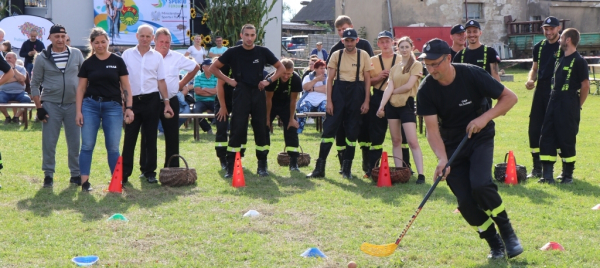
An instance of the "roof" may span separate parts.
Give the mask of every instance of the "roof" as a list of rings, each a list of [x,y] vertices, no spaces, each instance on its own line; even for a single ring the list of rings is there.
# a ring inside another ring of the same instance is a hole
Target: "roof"
[[[295,30],[314,31],[325,31],[325,29],[321,27],[313,25],[306,24],[300,23],[295,23],[283,22],[281,27],[283,31],[284,30]]]
[[[309,4],[302,8],[291,20],[291,22],[300,22],[313,21],[317,22],[324,21],[335,21],[335,0],[312,0]]]

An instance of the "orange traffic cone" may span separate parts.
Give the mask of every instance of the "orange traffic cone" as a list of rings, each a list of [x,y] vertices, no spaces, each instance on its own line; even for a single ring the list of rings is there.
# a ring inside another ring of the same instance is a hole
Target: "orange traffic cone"
[[[391,181],[389,168],[388,157],[387,152],[383,152],[382,155],[381,162],[378,179],[377,187],[391,187]]]
[[[241,160],[240,152],[237,152],[234,164],[233,177],[232,182],[232,186],[236,188],[243,187],[245,187],[245,182],[243,170]]]
[[[517,176],[516,171],[516,165],[514,156],[513,151],[509,151],[508,161],[507,163],[505,179],[505,183],[510,185],[514,185],[518,184]]]
[[[110,184],[108,190],[108,192],[118,193],[122,193],[122,176],[123,172],[122,167],[122,156],[119,156],[118,160],[116,164]]]

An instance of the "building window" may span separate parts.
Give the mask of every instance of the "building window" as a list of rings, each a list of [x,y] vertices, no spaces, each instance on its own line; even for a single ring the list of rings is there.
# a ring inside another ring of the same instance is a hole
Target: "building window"
[[[25,6],[28,7],[47,7],[47,1],[45,0],[25,0]]]
[[[465,5],[467,18],[464,20],[476,19],[474,20],[483,19],[483,4],[481,3],[466,3]]]
[[[541,21],[542,20],[541,16],[532,16],[532,21]]]

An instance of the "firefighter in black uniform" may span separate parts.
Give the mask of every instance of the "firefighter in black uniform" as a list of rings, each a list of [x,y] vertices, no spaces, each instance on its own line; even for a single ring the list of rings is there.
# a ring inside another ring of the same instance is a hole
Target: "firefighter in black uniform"
[[[298,123],[295,117],[295,110],[298,93],[302,91],[302,82],[300,76],[294,72],[294,64],[292,60],[284,58],[281,62],[286,69],[279,79],[275,80],[270,85],[265,88],[266,94],[267,122],[269,128],[277,115],[283,123],[284,129],[284,137],[286,150],[290,158],[289,171],[299,171],[297,161],[299,154]],[[271,73],[266,77],[271,77],[275,73]],[[270,145],[270,138],[267,143]]]
[[[376,167],[377,161],[382,157],[383,145],[388,127],[388,122],[385,116],[381,118],[377,116],[377,111],[387,86],[387,81],[390,73],[390,69],[397,63],[401,61],[400,57],[394,52],[394,38],[391,32],[387,31],[383,31],[378,34],[377,43],[378,47],[382,50],[381,54],[371,57],[371,64],[373,68],[370,73],[371,75],[371,83],[373,86],[373,91],[370,99],[369,118],[367,129],[370,140],[370,148],[368,157],[369,161],[369,166],[364,177],[370,177],[372,168]],[[361,134],[365,132],[361,127]]]
[[[345,129],[347,146],[343,155],[342,174],[344,178],[351,178],[351,167],[355,152],[355,146],[359,131],[359,125],[356,119],[362,114],[367,114],[369,109],[370,91],[370,71],[372,67],[369,54],[355,47],[359,39],[357,33],[354,29],[350,28],[343,31],[343,38],[345,49],[336,51],[330,56],[330,61],[328,65],[327,96],[327,115],[324,123],[319,155],[314,171],[306,177],[324,177],[326,160],[334,141],[334,137],[339,127]],[[335,77],[335,85],[332,84]]]
[[[217,86],[217,95],[215,99],[215,111],[216,119],[215,123],[216,127],[215,144],[215,149],[217,157],[219,158],[221,169],[226,171],[227,165],[227,149],[229,121],[229,112],[232,111],[232,97],[234,88],[221,79],[218,79]],[[232,78],[232,69],[227,65],[225,65],[220,69],[222,73],[227,75],[227,77]],[[243,158],[246,147],[247,135],[246,138],[242,141],[240,153]]]
[[[555,65],[561,55],[560,45],[559,41],[561,28],[559,20],[551,16],[544,20],[543,29],[546,38],[534,45],[533,52],[533,64],[526,85],[527,90],[535,89],[531,107],[529,126],[528,130],[529,140],[533,161],[533,169],[527,178],[538,178],[542,176],[542,165],[540,159],[540,148],[539,144],[541,131],[550,96],[551,86],[551,81]]]
[[[453,43],[451,47],[451,58],[454,59],[455,55],[459,52],[465,49],[466,37],[466,31],[464,26],[460,24],[459,24],[452,26],[450,33]]]
[[[438,163],[434,176],[440,176],[449,159],[464,136],[468,135],[469,139],[452,164],[446,171],[445,179],[457,199],[460,212],[465,219],[479,234],[480,238],[485,238],[491,249],[488,258],[504,258],[505,254],[512,258],[522,253],[523,249],[512,227],[496,185],[492,180],[491,170],[493,158],[495,128],[492,119],[507,113],[517,101],[517,96],[494,79],[482,69],[468,64],[454,64],[450,62],[450,48],[444,40],[432,39],[426,43],[420,56],[429,72],[429,74],[419,86],[417,101],[417,113],[423,116],[426,124],[428,141],[438,159]],[[496,105],[490,110],[486,98],[498,99]],[[498,226],[500,237],[497,233],[494,223]]]
[[[236,152],[241,151],[241,147],[247,136],[248,116],[253,115],[251,120],[256,146],[256,156],[258,160],[257,172],[259,176],[268,176],[267,167],[267,157],[269,150],[267,139],[266,106],[266,96],[263,88],[272,83],[273,79],[277,79],[286,70],[283,66],[269,49],[254,44],[256,37],[256,29],[252,24],[247,24],[242,27],[240,36],[243,40],[243,44],[229,49],[211,65],[210,72],[214,74],[220,79],[225,81],[234,88],[233,95],[230,137],[227,150],[227,170],[225,177],[232,177]],[[272,77],[263,80],[263,72],[265,64],[269,64],[278,69]],[[219,70],[225,65],[230,65],[234,79],[228,77]]]
[[[578,44],[580,40],[580,34],[574,27],[564,30],[560,38],[560,46],[565,55],[558,60],[554,71],[552,88],[550,98],[541,131],[540,146],[540,157],[543,168],[543,177],[539,182],[554,183],[553,174],[553,166],[556,160],[556,148],[559,148],[563,164],[562,178],[559,178],[562,184],[569,184],[573,182],[573,174],[576,157],[576,136],[579,130],[580,112],[589,92],[590,84],[587,63],[576,50]]]

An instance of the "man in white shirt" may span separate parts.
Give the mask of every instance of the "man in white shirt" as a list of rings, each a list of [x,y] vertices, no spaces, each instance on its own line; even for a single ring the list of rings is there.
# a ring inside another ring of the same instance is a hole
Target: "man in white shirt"
[[[223,39],[221,36],[217,36],[216,35],[215,40],[216,47],[214,47],[210,48],[208,55],[209,58],[219,57],[223,55],[223,54],[227,49],[227,47],[224,47],[223,44]]]
[[[143,139],[142,143],[144,150],[140,153],[145,154],[144,162],[140,166],[143,177],[150,183],[157,183],[156,175],[157,159],[157,130],[160,113],[168,114],[168,118],[174,114],[170,106],[165,78],[167,77],[162,54],[151,48],[150,44],[154,37],[154,29],[148,25],[143,25],[138,28],[136,35],[138,45],[125,51],[122,57],[127,66],[133,97],[133,106],[125,109],[132,109],[135,119],[125,127],[125,134],[123,150],[123,184],[127,183],[133,168],[133,157],[138,136],[141,127]],[[161,104],[161,98],[164,103],[164,109],[160,110]]]
[[[166,77],[165,79],[168,93],[169,103],[175,115],[170,118],[166,118],[164,114],[160,114],[160,121],[164,130],[165,144],[165,161],[164,166],[179,167],[179,159],[173,159],[170,164],[167,162],[172,155],[179,154],[179,101],[177,95],[187,84],[193,78],[200,68],[196,62],[185,57],[180,53],[170,50],[171,40],[171,34],[167,28],[162,27],[156,30],[154,42],[155,42],[155,50],[161,54],[163,58],[165,73]],[[145,170],[144,164],[146,163],[146,154],[140,154],[140,161],[141,169]],[[179,75],[180,70],[184,70],[188,72],[180,82]],[[145,137],[142,133],[142,144],[145,144]],[[161,112],[164,108],[164,104],[161,104]],[[142,145],[142,150],[146,147]]]

